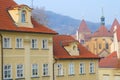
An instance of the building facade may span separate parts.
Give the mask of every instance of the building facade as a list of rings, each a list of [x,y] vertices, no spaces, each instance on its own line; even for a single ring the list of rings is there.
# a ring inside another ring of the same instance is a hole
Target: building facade
[[[98,80],[98,67],[99,57],[95,55],[90,52],[77,41],[70,36],[62,35],[56,35],[56,37],[55,35],[53,39],[54,41],[53,47],[54,49],[54,59],[55,57],[54,65],[55,69],[54,67],[54,76],[55,80]]]
[[[52,73],[53,75],[53,41],[52,37],[57,34],[56,32],[42,25],[37,23],[31,16],[31,13],[32,9],[26,5],[20,5],[16,4],[13,0],[0,0],[0,17],[1,15],[0,22],[0,66],[1,64],[0,69],[0,80],[53,80]]]

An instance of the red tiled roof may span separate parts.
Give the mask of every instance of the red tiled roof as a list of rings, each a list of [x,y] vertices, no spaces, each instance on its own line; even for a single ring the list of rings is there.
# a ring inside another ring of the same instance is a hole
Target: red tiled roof
[[[112,37],[112,33],[109,31],[107,29],[104,25],[101,25],[97,31],[93,34],[93,37]]]
[[[119,24],[119,23],[117,19],[115,17],[115,20],[114,20],[112,25],[110,29],[110,30],[113,34],[114,27],[117,26],[118,28]]]
[[[91,32],[86,23],[84,19],[81,21],[81,23],[78,30],[80,32]]]
[[[112,53],[108,56],[107,57],[100,60],[99,65],[100,68],[120,68],[120,59],[117,58],[117,52],[114,52]]]
[[[8,14],[8,9],[12,6],[17,6],[17,4],[12,0],[0,0],[0,30],[7,31],[14,31],[27,32],[31,32],[42,33],[57,34],[56,32],[44,26],[37,23],[36,21],[32,19],[32,21],[34,28],[29,28],[21,27],[17,27],[11,17],[9,13]]]
[[[97,58],[98,60],[99,57],[93,54],[80,44],[78,42],[78,48],[80,51],[78,56],[72,56],[67,52],[63,46],[65,46],[61,43],[64,42],[65,43],[66,41],[66,45],[69,41],[69,43],[74,41],[75,43],[76,41],[73,37],[65,35],[55,35],[53,38],[53,47],[54,57],[58,59],[70,59],[83,58]]]

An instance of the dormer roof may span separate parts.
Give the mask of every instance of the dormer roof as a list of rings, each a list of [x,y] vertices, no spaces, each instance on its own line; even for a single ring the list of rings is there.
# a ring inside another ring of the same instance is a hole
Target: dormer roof
[[[107,30],[107,28],[103,25],[101,25],[97,31],[93,33],[93,36],[91,37],[112,37],[112,36],[111,32]]]
[[[48,28],[42,25],[37,23],[32,17],[31,20],[31,21],[34,27],[32,28],[21,27],[17,27],[17,25],[15,25],[15,23],[12,18],[8,12],[8,9],[9,11],[10,7],[15,6],[19,7],[24,5],[20,5],[20,6],[16,4],[13,0],[0,0],[0,17],[1,15],[0,20],[0,31],[8,31],[23,32],[29,32],[38,33],[53,34],[58,34],[56,32],[51,29]]]
[[[115,20],[114,20],[112,25],[110,29],[110,30],[113,34],[114,28],[116,25],[118,28],[119,24],[119,23],[117,19],[115,17]]]
[[[82,59],[80,58],[85,59],[83,58],[87,59],[85,58],[90,59],[91,58],[92,60],[92,58],[96,59],[100,58],[99,57],[93,54],[80,44],[78,44],[80,43],[73,38],[73,37],[66,35],[57,35],[53,37],[53,47],[54,57],[57,59]],[[71,42],[78,42],[77,47],[78,45],[79,55],[75,55],[74,57],[72,54],[72,57],[69,53],[69,51],[68,53],[64,47],[65,46],[69,44]],[[61,43],[64,42],[64,44]]]
[[[79,32],[91,32],[86,23],[84,19],[83,19],[80,24],[78,31]]]

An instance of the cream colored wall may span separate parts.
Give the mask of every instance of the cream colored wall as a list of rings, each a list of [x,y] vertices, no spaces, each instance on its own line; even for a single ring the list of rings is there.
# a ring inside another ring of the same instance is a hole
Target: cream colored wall
[[[55,66],[58,64],[62,64],[63,66],[64,71],[64,75],[63,76],[59,76],[57,75],[57,71],[54,72],[56,72],[55,75],[55,80],[98,80],[98,60],[92,59],[94,60],[90,59],[79,59],[81,60],[77,59],[79,60],[57,60],[57,64],[56,62]],[[89,71],[89,66],[90,62],[94,62],[95,64],[95,74],[90,74]],[[69,70],[68,72],[69,67],[68,67],[70,63],[73,63],[74,64],[75,74],[71,76],[69,74]],[[79,71],[79,67],[80,63],[85,63],[85,74],[80,74]],[[55,69],[56,70],[57,70],[56,66]]]
[[[52,66],[53,60],[53,45],[52,36],[54,35],[47,34],[43,34],[27,33],[11,32],[13,33],[7,32],[2,32],[3,37],[10,37],[11,39],[11,48],[9,49],[3,49],[4,57],[4,64],[8,64],[12,65],[12,78],[15,79],[16,79],[16,65],[19,64],[23,64],[24,66],[24,74],[25,80],[35,80],[36,78],[31,78],[31,65],[34,64],[34,63],[39,65],[39,77],[41,78],[37,78],[37,79],[38,80],[53,80],[52,73],[53,75],[53,64]],[[43,77],[42,72],[42,65],[46,63],[49,64],[49,76],[47,77]],[[23,38],[23,44],[24,42],[23,46],[24,45],[22,49],[16,49],[16,46],[15,41],[17,37],[19,37]],[[31,49],[31,44],[30,42],[32,38],[34,38],[38,39],[38,49]],[[41,41],[43,39],[48,39],[48,48],[47,50],[43,50],[41,46],[42,46]],[[1,55],[1,51],[0,53]]]
[[[79,43],[76,42],[72,42],[74,43],[69,43],[69,45],[68,46],[64,46],[64,47],[72,57],[73,56],[75,55],[78,56],[79,54],[78,48],[77,44]],[[73,48],[75,45],[76,49],[74,50]]]
[[[93,38],[91,38],[92,39],[86,42],[86,44],[85,45],[90,47],[88,49],[93,53],[97,54],[100,53],[105,48],[105,44],[107,42],[109,44],[109,49],[106,50],[109,52],[111,51],[112,37],[93,37]],[[101,44],[101,49],[99,49],[99,44]],[[103,40],[104,38],[105,40]],[[106,41],[105,40],[106,40]]]
[[[13,17],[13,21],[14,20],[16,25],[20,27],[24,27],[33,28],[33,26],[31,22],[31,10],[27,7],[25,6],[20,9],[16,8],[12,10],[8,10],[8,11],[11,16],[12,19]],[[21,21],[21,14],[22,10],[25,10],[27,14],[26,19],[27,22],[23,23]]]
[[[120,77],[119,78],[119,79],[116,79],[116,75],[117,76],[120,76],[120,72],[120,69],[110,68],[99,68],[99,74],[98,72],[99,76],[99,80],[104,80],[103,77],[104,75],[105,77],[105,75],[109,77],[109,80],[115,80],[119,80],[120,78]]]

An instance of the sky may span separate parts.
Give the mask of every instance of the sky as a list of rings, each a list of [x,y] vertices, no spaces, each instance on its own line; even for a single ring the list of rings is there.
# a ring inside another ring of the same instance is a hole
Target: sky
[[[40,7],[38,8],[44,7],[45,9],[46,10],[53,11],[53,12],[67,16],[69,16],[73,18],[81,20],[82,19],[89,21],[96,22],[100,22],[100,18],[103,14],[105,16],[105,20],[106,24],[112,24],[115,18],[120,22],[120,0],[33,0],[33,6],[36,7]],[[13,0],[19,4],[25,4],[31,7],[32,5],[32,0]],[[103,8],[103,12],[102,14],[102,10]]]

